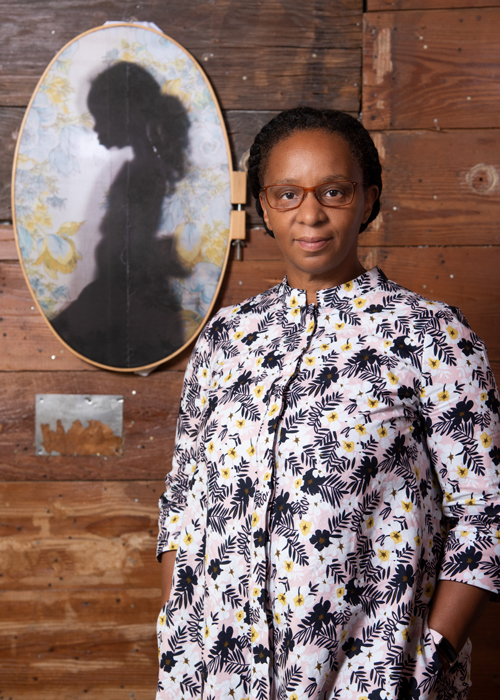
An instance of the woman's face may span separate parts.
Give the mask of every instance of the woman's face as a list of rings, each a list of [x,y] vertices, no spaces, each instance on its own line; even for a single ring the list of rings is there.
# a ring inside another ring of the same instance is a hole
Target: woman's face
[[[351,154],[348,144],[341,135],[317,130],[297,132],[279,142],[271,151],[264,175],[264,185],[287,184],[309,187],[344,179],[359,183],[356,188],[353,201],[348,205],[338,208],[326,207],[319,202],[313,192],[309,192],[299,207],[289,211],[279,211],[270,207],[263,192],[260,196],[266,224],[271,229],[284,256],[289,285],[309,290],[326,288],[347,282],[362,273],[364,269],[358,260],[357,247],[360,225],[368,220],[379,190],[375,185],[365,190],[362,185],[363,176],[361,168]]]

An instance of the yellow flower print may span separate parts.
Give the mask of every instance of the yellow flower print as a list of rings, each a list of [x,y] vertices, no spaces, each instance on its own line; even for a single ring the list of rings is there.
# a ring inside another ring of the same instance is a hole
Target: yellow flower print
[[[426,390],[425,388],[421,388],[420,395],[421,398],[424,398],[426,395]]]
[[[419,643],[416,648],[417,652],[417,653],[420,657],[423,653],[422,645]]]
[[[289,700],[298,700],[298,696],[297,693],[293,692],[295,693],[293,693],[289,696]]]
[[[306,355],[305,359],[304,357],[306,365],[311,366],[312,366],[315,364],[316,358],[314,357],[307,357]]]
[[[263,359],[264,358],[260,357],[256,359],[256,363],[257,367],[260,367],[261,363],[262,365]]]
[[[224,479],[228,479],[230,476],[230,474],[231,472],[229,467],[226,467],[221,469],[221,475]]]
[[[254,512],[252,516],[252,526],[254,527],[259,523],[260,519],[257,513],[258,512]]]
[[[381,561],[384,562],[388,560],[390,555],[390,554],[389,550],[383,550],[379,549],[378,551],[378,555]]]
[[[384,342],[384,347],[386,348],[391,346],[393,342],[392,340],[387,340],[385,341]]]
[[[433,540],[431,537],[429,540],[429,549],[432,549],[433,545]]]
[[[475,499],[472,495],[470,498],[466,499],[465,504],[468,506],[474,506],[476,503]]]
[[[414,541],[416,546],[419,547],[421,546],[421,537],[422,536],[419,535],[415,536]]]
[[[488,397],[488,396],[487,392],[482,392],[480,395],[481,402],[482,401],[486,401]]]
[[[387,437],[388,433],[387,429],[383,426],[381,426],[377,431],[377,432],[381,439]]]
[[[290,301],[290,305],[293,309],[294,308],[298,306],[298,301],[295,295],[294,295]]]
[[[255,455],[256,451],[255,447],[252,444],[247,450],[247,454],[251,457]]]
[[[312,319],[309,324],[306,332],[309,333],[313,331],[315,326],[315,323]]]
[[[483,447],[488,448],[491,446],[492,442],[492,437],[490,436],[485,432],[483,432],[480,436],[481,444],[482,442]]]
[[[164,614],[160,614],[158,619],[161,626],[162,626],[165,624],[166,620],[166,615]]]
[[[285,569],[287,572],[291,572],[293,568],[293,561],[290,560],[288,561],[285,560],[284,563]]]
[[[245,419],[236,419],[236,427],[238,428],[242,428],[245,424]]]
[[[290,313],[294,317],[298,316],[300,314],[300,310],[297,306],[297,308],[292,309]]]
[[[434,586],[429,582],[427,582],[424,589],[424,593],[426,597],[431,598],[433,594],[434,590]]]
[[[208,446],[208,451],[210,454],[214,451],[215,447],[213,441],[211,441]]]
[[[494,535],[494,536],[497,540],[497,541],[500,545],[500,531],[497,530]]]
[[[419,468],[415,465],[414,466],[414,470],[417,480],[421,479],[420,478],[420,472]]]
[[[270,472],[266,472],[264,476],[264,482],[265,482],[269,481],[271,477],[271,473]]]
[[[254,389],[254,395],[258,398],[260,398],[262,395],[264,391],[264,386],[260,385]]]
[[[251,639],[252,643],[256,641],[258,639],[259,635],[258,633],[252,625],[251,632]]]
[[[446,329],[449,335],[452,340],[456,339],[458,336],[458,331],[450,325],[446,327]]]
[[[406,641],[409,639],[409,629],[407,628],[405,628],[402,632],[403,639]]]
[[[174,542],[171,542],[168,548],[168,551],[176,551],[178,548],[178,544]]]
[[[300,488],[303,482],[303,481],[301,477],[299,477],[295,480],[294,484],[296,489]]]
[[[184,543],[189,546],[193,541],[194,538],[193,538],[192,534],[188,533],[187,533],[184,538]]]
[[[280,593],[277,597],[278,601],[283,605],[287,604],[286,603],[286,596],[284,593]]]
[[[201,403],[203,408],[206,405],[207,401],[206,397],[204,396],[202,396]]]
[[[388,378],[391,384],[394,385],[398,384],[399,380],[399,377],[395,375],[391,370],[387,375]]]
[[[235,333],[234,332],[233,338],[236,340],[238,340],[242,338],[244,334],[243,332],[239,331]]]
[[[344,596],[345,594],[345,587],[343,586],[339,587],[336,592],[337,598],[340,598]]]
[[[439,359],[435,358],[429,358],[428,363],[431,368],[432,369],[436,369],[440,366],[440,362]]]
[[[327,417],[327,418],[329,422],[333,422],[338,419],[338,414],[335,412],[331,412]]]
[[[445,492],[445,498],[448,503],[452,501],[453,499],[453,495],[451,493],[447,492]]]
[[[395,544],[398,544],[402,542],[404,540],[403,539],[399,531],[393,531],[390,535],[391,539],[393,540]]]
[[[366,523],[368,529],[371,529],[374,525],[374,520],[373,516],[369,516]]]
[[[60,227],[56,234],[51,234],[40,241],[40,255],[33,264],[37,266],[43,264],[45,271],[52,279],[56,280],[59,272],[66,274],[73,272],[77,266],[78,260],[82,259],[76,248],[75,242],[68,237],[75,234],[84,222],[67,222]]]
[[[352,452],[354,449],[355,445],[354,441],[343,441],[343,447],[346,452]]]
[[[227,382],[232,378],[232,372],[231,372],[225,377],[224,381]]]
[[[236,460],[237,454],[236,449],[233,447],[229,449],[227,453],[230,458],[234,460],[235,458]]]
[[[300,593],[294,598],[294,602],[296,606],[297,607],[301,606],[304,604],[305,600],[304,596]]]
[[[339,323],[335,323],[334,325],[336,330],[340,330],[344,328],[345,324],[346,323],[343,322]]]
[[[203,378],[206,379],[208,375],[208,373],[207,368],[203,368],[201,373]]]
[[[438,392],[437,396],[440,402],[441,401],[448,401],[450,397],[449,392],[446,390],[441,391],[443,392]]]
[[[368,397],[367,400],[367,401],[369,408],[375,408],[379,405],[379,401],[376,399]]]
[[[177,514],[173,514],[170,519],[170,523],[173,524],[177,523],[179,520],[179,515]]]
[[[347,636],[347,630],[343,630],[341,634],[340,642],[343,643],[345,639]]]
[[[273,417],[278,411],[279,410],[279,406],[275,403],[274,403],[269,412],[269,417]]]
[[[357,424],[355,427],[356,433],[357,431],[359,435],[366,435],[367,431],[365,426],[361,424]]]
[[[467,531],[460,531],[461,536],[464,537],[468,536],[469,534],[469,532]]]
[[[320,345],[320,350],[324,351],[323,352],[328,350],[330,346],[329,345],[328,343],[322,343],[324,344]]]
[[[411,501],[402,501],[401,504],[404,511],[408,513],[412,511],[413,507],[413,505]]]
[[[279,613],[277,612],[275,612],[274,617],[275,620],[278,625],[281,624],[281,618]]]
[[[235,616],[239,623],[240,622],[242,621],[245,615],[243,610],[239,610],[236,614],[236,616]]]
[[[349,292],[350,291],[353,289],[353,282],[351,281],[344,283],[343,288],[344,290]]]
[[[469,471],[467,467],[463,466],[464,467],[458,467],[457,470],[459,477],[463,478],[467,476]]]
[[[299,524],[299,528],[301,532],[303,535],[307,535],[312,527],[312,523],[304,520],[301,520]]]
[[[350,341],[347,341],[341,348],[342,350],[347,351],[352,349],[352,345],[351,345]]]
[[[362,298],[356,298],[358,299],[354,299],[354,303],[357,308],[361,308],[365,305],[367,300]]]
[[[260,588],[258,587],[254,587],[252,592],[253,596],[254,597],[258,597],[260,594]]]

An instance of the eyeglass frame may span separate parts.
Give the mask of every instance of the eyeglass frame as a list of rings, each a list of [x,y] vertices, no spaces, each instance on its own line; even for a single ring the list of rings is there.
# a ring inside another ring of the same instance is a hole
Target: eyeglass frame
[[[296,205],[292,207],[278,208],[280,207],[273,207],[270,203],[267,194],[267,190],[273,187],[287,186],[287,183],[278,184],[261,187],[261,192],[264,192],[265,198],[267,203],[273,210],[280,211],[291,211],[301,206],[308,192],[314,192],[317,200],[321,205],[330,208],[341,208],[352,204],[356,191],[356,186],[364,183],[353,182],[355,181],[345,180],[339,180],[321,184],[314,187],[304,187],[296,185],[288,185],[291,187],[300,187],[303,191],[303,195],[301,201]],[[353,185],[353,193],[352,198],[348,203],[337,205],[331,205],[322,203],[316,194],[316,189],[323,186],[327,186],[331,184],[336,184],[345,183],[347,182]]]

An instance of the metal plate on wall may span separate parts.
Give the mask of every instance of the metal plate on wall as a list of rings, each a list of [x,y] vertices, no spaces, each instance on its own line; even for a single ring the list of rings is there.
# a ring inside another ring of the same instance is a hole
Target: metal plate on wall
[[[55,455],[113,456],[122,454],[123,419],[123,397],[118,395],[40,394],[36,394],[35,435],[36,454],[40,456]]]

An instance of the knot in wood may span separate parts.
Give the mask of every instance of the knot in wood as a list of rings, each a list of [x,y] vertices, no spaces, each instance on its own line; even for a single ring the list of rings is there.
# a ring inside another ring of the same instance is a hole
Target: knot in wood
[[[467,183],[474,192],[481,195],[490,194],[495,188],[499,181],[499,174],[497,170],[494,166],[488,165],[482,163],[474,166],[467,174]]]

